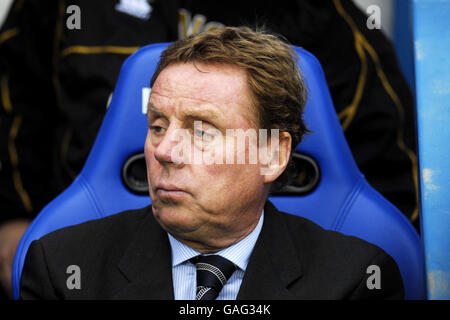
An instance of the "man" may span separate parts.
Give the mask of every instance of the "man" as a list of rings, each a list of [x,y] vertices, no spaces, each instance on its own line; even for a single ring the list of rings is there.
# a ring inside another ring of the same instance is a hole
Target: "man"
[[[279,212],[267,199],[271,185],[283,179],[293,149],[307,131],[301,117],[306,100],[306,89],[296,63],[295,54],[288,45],[273,35],[243,27],[237,28],[227,27],[206,32],[175,42],[164,51],[151,83],[152,90],[148,108],[149,129],[144,149],[152,205],[143,209],[124,212],[109,217],[56,231],[31,244],[24,266],[21,282],[21,298],[73,299],[326,299],[403,298],[403,287],[399,270],[392,258],[380,249],[359,239],[324,230],[308,220]],[[379,288],[369,289],[367,267],[377,265],[382,275]],[[239,140],[253,130],[268,134],[270,139],[264,141],[262,134],[244,139],[243,148],[239,149]],[[78,270],[78,278],[71,277],[67,270]],[[251,151],[257,148],[258,159],[254,162]],[[239,161],[240,149],[244,154],[244,161]]]

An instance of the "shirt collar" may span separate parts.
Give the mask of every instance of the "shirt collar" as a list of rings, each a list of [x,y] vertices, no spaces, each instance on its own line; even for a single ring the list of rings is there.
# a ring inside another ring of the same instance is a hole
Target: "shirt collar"
[[[264,217],[264,212],[263,210],[257,225],[252,232],[243,239],[236,243],[214,254],[222,256],[232,262],[243,271],[245,271],[248,264],[249,259],[262,228]],[[184,244],[176,239],[168,232],[169,241],[171,246],[172,258],[172,268],[187,261],[192,258],[201,254],[201,253]]]

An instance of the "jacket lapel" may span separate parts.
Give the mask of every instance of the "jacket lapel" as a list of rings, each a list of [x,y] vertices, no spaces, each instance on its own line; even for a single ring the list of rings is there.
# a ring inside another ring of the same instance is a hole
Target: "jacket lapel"
[[[114,298],[121,299],[142,299],[157,300],[155,299],[167,300],[174,299],[173,292],[172,278],[171,251],[170,244],[166,232],[162,229],[154,218],[152,213],[151,206],[146,208],[147,216],[138,230],[133,240],[125,252],[117,267],[123,275],[128,281],[116,294]]]
[[[302,277],[302,271],[300,260],[289,231],[281,213],[268,200],[264,209],[264,223],[261,232],[251,256],[244,277],[237,299],[245,300],[258,299],[294,299],[287,287]]]
[[[249,261],[237,298],[241,300],[262,299],[292,299],[293,297],[287,288],[302,277],[302,270],[298,254],[282,215],[268,200],[264,209],[264,224]],[[114,298],[119,299],[131,299],[170,300],[174,299],[172,277],[171,250],[167,235],[154,218],[150,206],[146,210],[147,216],[125,252],[117,267],[126,280],[126,284],[118,290]]]

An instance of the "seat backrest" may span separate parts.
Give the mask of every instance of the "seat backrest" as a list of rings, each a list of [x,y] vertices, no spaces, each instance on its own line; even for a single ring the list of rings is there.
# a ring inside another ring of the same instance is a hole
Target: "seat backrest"
[[[425,294],[424,283],[423,254],[420,238],[410,223],[399,211],[368,184],[358,169],[347,144],[333,105],[321,66],[315,57],[301,48],[295,48],[299,58],[299,65],[306,79],[309,95],[304,117],[308,127],[313,133],[304,138],[297,151],[312,157],[320,166],[320,179],[314,190],[302,196],[273,196],[269,199],[282,211],[308,218],[325,228],[361,238],[382,248],[396,260],[404,280],[406,297],[412,299],[423,299]],[[16,253],[13,269],[13,281],[14,297],[18,298],[21,273],[27,250],[31,242],[56,229],[109,215],[125,210],[143,207],[151,203],[149,196],[135,194],[125,187],[121,174],[124,163],[130,156],[142,152],[147,132],[145,108],[149,92],[149,83],[157,64],[161,52],[168,44],[154,44],[142,48],[128,58],[123,65],[108,109],[94,145],[82,171],[70,186],[40,212],[23,236]]]

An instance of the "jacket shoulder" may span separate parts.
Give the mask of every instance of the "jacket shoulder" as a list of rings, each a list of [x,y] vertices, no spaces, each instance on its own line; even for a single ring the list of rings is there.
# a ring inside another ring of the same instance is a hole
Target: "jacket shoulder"
[[[127,210],[97,219],[91,220],[74,225],[61,228],[44,235],[40,240],[45,240],[55,238],[74,237],[80,237],[88,234],[92,234],[92,232],[110,228],[119,227],[117,231],[119,231],[123,228],[134,226],[138,223],[149,213],[151,213],[151,206],[140,208],[141,209]]]
[[[318,288],[326,288],[326,295],[320,298],[357,299],[369,299],[373,298],[386,299],[404,299],[404,291],[402,278],[398,267],[394,259],[380,247],[354,236],[345,235],[339,232],[325,229],[308,219],[280,212],[285,221],[293,242],[297,249],[307,281],[311,281],[311,287]],[[374,269],[380,270],[381,278],[380,290],[370,290],[367,285]]]
[[[49,233],[38,240],[47,252],[55,254],[56,257],[63,257],[67,254],[73,257],[78,254],[86,256],[90,253],[95,256],[96,254],[104,256],[104,251],[109,250],[119,252],[121,248],[127,245],[145,217],[151,214],[151,206],[140,209],[123,211],[103,218],[92,220],[75,225],[62,228]]]
[[[298,241],[307,241],[316,249],[326,250],[327,252],[331,253],[332,251],[343,255],[346,252],[352,252],[352,255],[361,256],[372,256],[377,253],[384,250],[375,245],[355,236],[346,235],[340,232],[326,229],[320,226],[314,222],[306,218],[283,212],[280,212],[284,219],[294,238]]]

